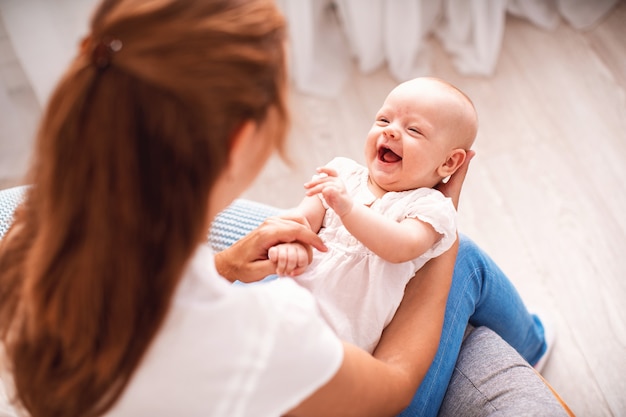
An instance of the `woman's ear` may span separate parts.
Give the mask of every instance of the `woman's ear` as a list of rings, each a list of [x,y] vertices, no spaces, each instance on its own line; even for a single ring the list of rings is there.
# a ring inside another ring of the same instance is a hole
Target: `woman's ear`
[[[263,137],[259,132],[258,124],[250,120],[242,123],[232,135],[229,145],[228,161],[224,168],[215,181],[210,197],[209,208],[209,220],[241,194],[252,182],[263,166],[269,154]]]
[[[444,163],[438,167],[437,172],[443,179],[453,174],[464,162],[467,156],[466,150],[460,148],[452,150],[447,157]]]
[[[257,141],[255,137],[256,136],[257,124],[251,120],[246,120],[238,127],[230,138],[228,159],[228,163],[226,169],[234,176],[240,176],[241,170],[247,167],[250,154],[254,152],[252,149]]]
[[[231,181],[233,186],[241,183],[243,188],[242,191],[249,186],[259,173],[276,147],[272,144],[272,139],[268,137],[267,129],[265,124],[260,125],[256,122],[252,120],[246,120],[237,128],[231,137],[229,148],[228,162],[224,170],[224,174]]]

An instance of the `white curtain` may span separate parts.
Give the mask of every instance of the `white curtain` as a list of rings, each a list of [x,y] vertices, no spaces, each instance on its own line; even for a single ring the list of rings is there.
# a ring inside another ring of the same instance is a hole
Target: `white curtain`
[[[52,91],[71,60],[78,51],[80,41],[87,33],[90,14],[97,1],[93,0],[0,0],[0,14],[14,50],[39,102],[43,106],[47,101]]]
[[[576,29],[589,28],[606,14],[619,0],[277,0],[289,23],[291,72],[295,85],[300,91],[325,96],[337,95],[352,69],[352,60],[356,59],[359,70],[368,73],[386,64],[392,75],[399,81],[429,73],[429,55],[423,41],[431,33],[438,37],[453,58],[453,62],[460,73],[489,76],[493,71],[498,59],[507,11],[520,16],[543,28],[554,28],[562,18]],[[19,60],[34,89],[39,101],[43,105],[67,64],[76,53],[80,39],[86,34],[89,15],[98,0],[0,0],[0,13]]]
[[[618,0],[280,0],[279,5],[283,10],[290,26],[290,57],[292,76],[296,87],[301,91],[326,96],[337,95],[350,71],[350,61],[354,58],[360,71],[367,73],[386,65],[393,76],[400,81],[429,73],[429,54],[424,43],[425,37],[434,34],[452,57],[456,69],[462,74],[488,76],[492,74],[497,63],[504,31],[506,14],[510,13],[523,18],[544,29],[554,29],[562,19],[576,29],[588,29],[609,12]]]

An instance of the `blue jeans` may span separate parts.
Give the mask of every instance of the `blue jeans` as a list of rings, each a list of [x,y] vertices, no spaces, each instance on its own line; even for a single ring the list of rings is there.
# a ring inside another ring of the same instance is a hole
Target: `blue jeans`
[[[491,328],[520,353],[532,365],[542,356],[546,349],[543,327],[537,317],[530,314],[527,310],[516,289],[496,264],[473,242],[465,236],[460,236],[459,248],[450,292],[447,303],[442,334],[437,354],[429,370],[412,401],[411,405],[399,415],[403,417],[432,416],[437,415],[455,366],[464,334],[468,323],[477,326],[485,326]]]

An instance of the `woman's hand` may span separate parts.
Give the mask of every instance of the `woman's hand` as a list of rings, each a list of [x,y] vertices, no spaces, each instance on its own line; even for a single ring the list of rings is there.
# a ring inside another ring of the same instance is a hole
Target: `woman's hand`
[[[456,209],[458,209],[458,204],[463,183],[466,176],[471,159],[475,156],[476,152],[468,149],[466,158],[464,162],[446,183],[441,182],[435,187],[447,197],[451,198]]]
[[[219,273],[230,281],[255,282],[276,272],[276,263],[269,259],[268,252],[271,247],[283,243],[298,242],[307,249],[309,264],[312,258],[312,247],[324,252],[327,250],[321,239],[310,228],[305,218],[300,216],[287,215],[280,217],[271,217],[267,219],[257,228],[225,250],[216,254],[215,259],[216,268]]]

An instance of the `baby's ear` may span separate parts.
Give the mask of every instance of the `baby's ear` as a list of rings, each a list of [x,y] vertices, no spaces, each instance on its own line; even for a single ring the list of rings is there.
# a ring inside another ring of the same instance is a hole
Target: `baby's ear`
[[[450,152],[447,158],[443,164],[439,166],[437,172],[443,179],[453,174],[464,162],[466,158],[467,154],[466,150],[458,148]]]

